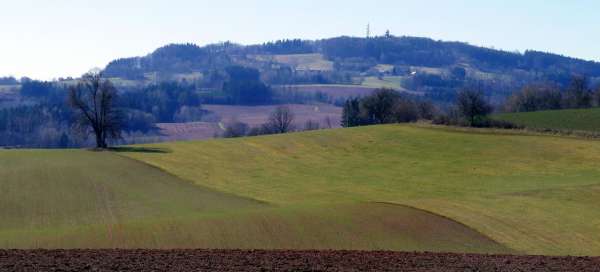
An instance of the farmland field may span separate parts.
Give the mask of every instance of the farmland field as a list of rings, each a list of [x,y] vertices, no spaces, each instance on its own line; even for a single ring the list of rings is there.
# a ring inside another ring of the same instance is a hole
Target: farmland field
[[[157,124],[161,134],[157,139],[161,141],[190,140],[197,140],[213,138],[222,134],[226,125],[230,124],[236,121],[243,122],[247,124],[251,127],[259,126],[266,122],[271,114],[278,106],[274,105],[262,106],[210,105],[203,105],[202,108],[210,112],[210,116],[206,117],[212,121],[181,123],[161,123]],[[310,120],[318,122],[322,128],[329,128],[330,125],[334,128],[340,127],[341,112],[341,108],[326,104],[289,104],[288,106],[295,115],[294,124],[298,129],[303,129],[305,123]]]
[[[281,206],[219,192],[177,178],[155,168],[110,152],[95,152],[78,150],[45,151],[37,150],[0,150],[1,178],[0,193],[0,248],[256,248],[279,249],[293,248],[302,249],[373,249],[466,251],[477,252],[512,252],[505,247],[461,224],[427,212],[408,207],[382,203],[343,203],[332,205],[308,204]],[[169,149],[139,148],[121,150],[136,153],[169,153]]]
[[[235,139],[154,144],[123,148],[117,152],[95,152],[80,150],[0,150],[0,174],[4,179],[0,188],[0,243],[1,248],[147,248],[342,249],[567,255],[600,255],[600,166],[600,141],[482,130],[467,130],[419,125],[385,125]]]
[[[596,141],[545,136],[520,135],[457,131],[449,129],[393,125],[241,139],[151,145],[152,147],[169,148],[172,154],[132,153],[126,155],[146,162],[202,186],[283,206],[289,205],[350,203],[379,201],[407,205],[445,216],[466,225],[512,249],[530,254],[600,254],[600,209],[597,209],[600,196],[600,143]]]
[[[375,88],[387,88],[397,90],[397,91],[409,93],[417,95],[423,94],[420,92],[407,90],[402,86],[402,82],[405,77],[399,76],[386,76],[381,78],[375,77],[366,77],[362,83],[362,86],[366,87]]]
[[[600,264],[600,257],[561,257],[463,254],[376,251],[333,251],[263,250],[207,250],[203,249],[165,250],[150,250],[146,249],[124,250],[120,249],[96,250],[75,249],[71,250],[0,250],[0,270],[21,271],[189,271],[369,271],[455,272],[476,271],[596,271]]]
[[[288,65],[300,71],[333,71],[333,62],[325,59],[322,54],[289,54],[287,55],[256,55],[252,56],[255,60],[262,61],[273,61],[279,63]]]
[[[329,97],[336,99],[345,99],[353,97],[360,97],[368,95],[372,93],[376,88],[361,86],[363,85],[346,85],[324,84],[315,84],[311,85],[293,85],[277,86],[276,88],[283,91],[294,91],[296,92],[314,95],[320,93],[327,95]]]
[[[493,116],[496,119],[508,121],[520,125],[530,128],[541,129],[550,129],[576,131],[600,132],[600,108],[590,108],[588,109],[578,109],[560,110],[546,111],[530,112],[514,113],[500,114]]]

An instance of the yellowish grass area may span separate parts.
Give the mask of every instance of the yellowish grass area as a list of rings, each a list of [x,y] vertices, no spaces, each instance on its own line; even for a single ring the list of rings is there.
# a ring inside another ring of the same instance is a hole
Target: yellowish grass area
[[[261,200],[281,206],[316,205],[379,201],[403,204],[427,210],[461,222],[513,249],[530,254],[600,255],[600,162],[600,142],[588,140],[535,135],[499,134],[482,132],[458,131],[409,125],[388,125],[239,139],[159,144],[151,146],[170,150],[170,153],[130,153],[125,155],[153,165],[194,183],[220,191]]]

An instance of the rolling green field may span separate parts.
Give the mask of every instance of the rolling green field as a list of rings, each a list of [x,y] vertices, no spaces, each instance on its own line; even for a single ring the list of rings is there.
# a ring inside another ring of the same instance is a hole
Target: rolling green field
[[[328,205],[378,201],[401,204],[425,210],[453,219],[516,251],[534,254],[600,254],[600,142],[547,136],[463,132],[450,129],[394,125],[356,128],[241,139],[151,145],[156,147],[168,149],[170,153],[132,153],[126,155],[144,161],[194,183],[220,191],[256,199],[281,206],[310,204]]]
[[[562,110],[544,111],[532,112],[512,113],[500,114],[493,116],[493,118],[507,121],[530,128],[539,129],[550,129],[574,131],[600,132],[600,108],[591,108],[587,109],[576,109]]]
[[[281,206],[219,192],[182,180],[156,168],[111,152],[96,152],[77,150],[0,150],[0,233],[0,248],[203,248],[332,249],[375,249],[465,251],[486,252],[512,252],[505,247],[457,222],[414,208],[383,203],[342,203],[334,205],[308,204]],[[163,152],[159,149],[127,149],[136,152]]]
[[[600,141],[480,130],[465,130],[417,125],[387,125],[236,139],[156,144],[124,149],[118,152],[12,150],[0,151],[0,215],[4,220],[0,224],[0,248],[110,247],[189,248],[385,249],[402,250],[569,255],[600,255]]]

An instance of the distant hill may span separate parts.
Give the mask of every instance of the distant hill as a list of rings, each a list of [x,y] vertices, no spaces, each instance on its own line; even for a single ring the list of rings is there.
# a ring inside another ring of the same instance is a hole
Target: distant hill
[[[118,59],[109,63],[105,70],[106,75],[117,78],[152,82],[170,80],[195,80],[210,86],[226,66],[237,65],[252,67],[260,70],[263,79],[269,84],[361,84],[370,78],[395,77],[404,89],[424,92],[433,96],[444,96],[469,83],[476,82],[498,96],[505,96],[526,83],[533,81],[551,81],[565,85],[574,73],[589,76],[595,82],[600,76],[600,63],[537,51],[511,52],[475,46],[460,42],[437,41],[430,38],[383,36],[371,38],[341,37],[313,41],[305,40],[284,40],[256,45],[245,46],[227,42],[200,47],[193,44],[172,44],[158,49],[147,56]]]

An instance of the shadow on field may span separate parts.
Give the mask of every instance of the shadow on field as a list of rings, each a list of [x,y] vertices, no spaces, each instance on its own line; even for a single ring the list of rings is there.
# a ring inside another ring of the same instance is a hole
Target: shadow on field
[[[114,147],[109,149],[109,151],[111,151],[121,153],[164,153],[162,154],[168,153],[172,153],[172,151],[166,148],[162,148],[144,147]]]

